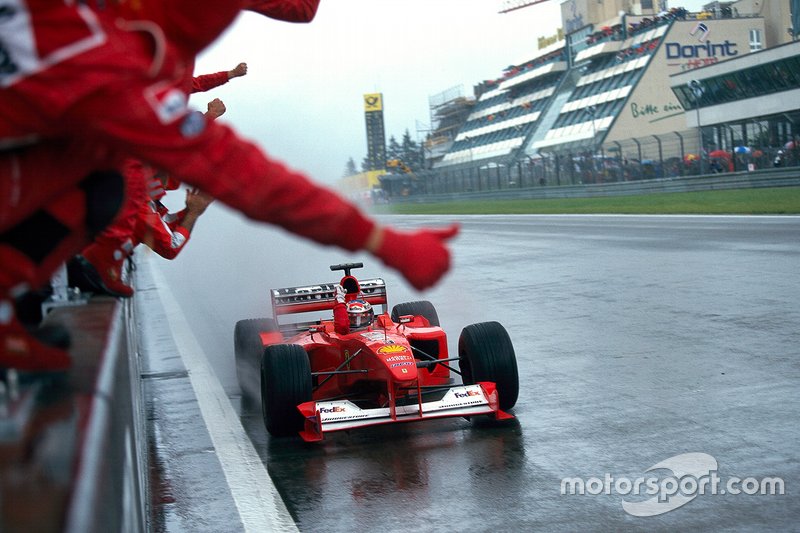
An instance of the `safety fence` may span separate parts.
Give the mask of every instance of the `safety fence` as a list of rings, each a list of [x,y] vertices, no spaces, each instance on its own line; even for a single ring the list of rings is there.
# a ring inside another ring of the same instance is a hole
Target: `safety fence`
[[[693,176],[685,176],[614,182],[569,184],[542,186],[531,184],[523,187],[522,183],[500,187],[486,186],[482,189],[440,192],[404,196],[392,198],[390,202],[403,203],[431,203],[444,201],[489,199],[493,200],[518,199],[572,198],[589,197],[618,196],[673,192],[686,192],[731,189],[800,186],[800,168],[783,168]],[[490,178],[490,182],[498,183],[495,175]]]
[[[391,174],[381,178],[381,189],[375,200],[404,201],[409,197],[430,195],[482,193],[489,191],[519,190],[523,189],[638,182],[650,180],[718,175],[742,172],[751,173],[772,169],[789,169],[800,166],[800,129],[792,117],[772,118],[714,125],[697,129],[638,137],[591,146],[587,143],[582,146],[565,147],[558,150],[541,152],[534,157],[517,154],[491,160],[477,160],[402,174]],[[634,185],[630,189],[648,188]]]

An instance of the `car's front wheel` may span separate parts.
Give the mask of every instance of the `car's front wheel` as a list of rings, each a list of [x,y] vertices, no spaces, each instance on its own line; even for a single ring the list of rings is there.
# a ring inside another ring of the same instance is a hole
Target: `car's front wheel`
[[[505,328],[499,322],[484,322],[466,326],[461,333],[458,344],[459,364],[464,384],[472,384],[483,381],[492,382],[496,384],[499,397],[499,405],[501,409],[506,410],[514,406],[517,400],[519,391],[519,383],[517,363],[512,342]]]
[[[234,350],[237,379],[243,393],[247,396],[257,399],[259,394],[258,372],[264,347],[259,333],[266,332],[278,332],[276,320],[269,318],[242,319],[236,323],[234,331]]]
[[[285,344],[277,344],[265,347],[261,360],[261,391],[262,413],[266,429],[272,435],[278,437],[295,435],[303,429],[304,419],[296,406],[312,399],[312,387],[310,363],[306,352],[299,345]]]

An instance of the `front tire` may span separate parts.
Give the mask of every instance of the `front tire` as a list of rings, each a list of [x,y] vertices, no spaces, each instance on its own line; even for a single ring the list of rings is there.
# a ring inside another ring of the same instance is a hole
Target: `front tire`
[[[278,344],[266,347],[261,358],[261,391],[262,415],[266,429],[272,436],[279,437],[296,435],[304,427],[304,419],[296,406],[312,399],[312,391],[311,370],[308,356],[301,346],[289,344]]]
[[[428,320],[430,326],[435,327],[440,326],[439,318],[434,306],[430,301],[414,301],[410,302],[406,302],[395,305],[392,309],[391,318],[395,323],[400,323],[400,317],[408,315],[421,316]]]
[[[461,333],[458,344],[459,364],[464,384],[473,384],[483,381],[488,381],[496,384],[499,395],[499,409],[506,410],[512,408],[517,401],[519,390],[519,381],[517,364],[513,345],[505,328],[499,322],[485,322],[466,326]]]
[[[259,395],[259,384],[257,378],[264,347],[259,334],[263,332],[278,332],[276,320],[270,318],[243,319],[236,323],[234,333],[234,345],[237,380],[243,393],[257,399]]]

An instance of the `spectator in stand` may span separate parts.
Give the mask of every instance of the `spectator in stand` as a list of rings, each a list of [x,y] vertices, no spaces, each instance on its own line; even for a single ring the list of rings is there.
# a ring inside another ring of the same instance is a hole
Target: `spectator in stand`
[[[118,169],[124,157],[134,157],[174,175],[254,219],[276,225],[321,244],[336,245],[350,251],[367,250],[401,273],[419,290],[434,285],[451,266],[446,241],[457,234],[458,226],[402,232],[379,224],[342,198],[265,155],[259,148],[239,138],[230,128],[187,108],[189,68],[198,53],[220,35],[245,8],[282,20],[306,23],[313,18],[320,0],[172,0],[146,0],[90,4],[82,2],[32,2],[21,0],[6,15],[0,30],[4,59],[0,77],[0,299],[0,367],[32,371],[63,371],[72,364],[64,343],[25,328],[17,318],[13,299],[27,288],[42,286],[63,261],[79,250],[117,214],[124,196],[123,179]]]

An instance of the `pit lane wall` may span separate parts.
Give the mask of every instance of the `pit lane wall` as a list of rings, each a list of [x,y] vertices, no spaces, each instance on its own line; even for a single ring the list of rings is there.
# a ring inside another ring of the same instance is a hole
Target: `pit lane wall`
[[[148,530],[147,519],[145,437],[139,376],[136,340],[132,323],[131,302],[122,303],[110,297],[95,297],[60,304],[47,314],[45,322],[62,324],[70,331],[72,366],[65,374],[31,376],[8,373],[0,391],[0,531],[4,533],[43,531],[78,533],[134,532]]]
[[[162,279],[153,276],[150,261],[136,253],[135,297],[124,301],[102,296],[61,304],[49,313],[45,320],[63,324],[71,333],[73,366],[67,374],[53,379],[38,378],[21,383],[15,401],[4,403],[0,389],[0,533],[43,531],[86,533],[165,531],[297,531],[259,458],[236,455],[231,467],[231,452],[244,447],[217,431],[212,437],[180,347],[187,339],[171,328]],[[229,467],[224,470],[221,450],[225,451]],[[228,482],[229,474],[238,480],[233,488]]]
[[[73,354],[75,361],[73,376],[75,383],[85,379],[86,395],[90,402],[82,437],[82,443],[63,531],[74,533],[118,531],[123,532],[146,531],[146,445],[139,380],[138,358],[129,356],[138,352],[130,300],[122,303],[109,298],[96,298],[82,307],[57,309],[52,313],[71,314],[72,320],[81,319],[70,329],[74,332],[80,327],[93,329],[95,338],[106,338],[93,365],[91,353]],[[75,345],[90,353],[92,345],[85,340],[77,337]],[[94,382],[93,388],[87,388],[92,378]]]

